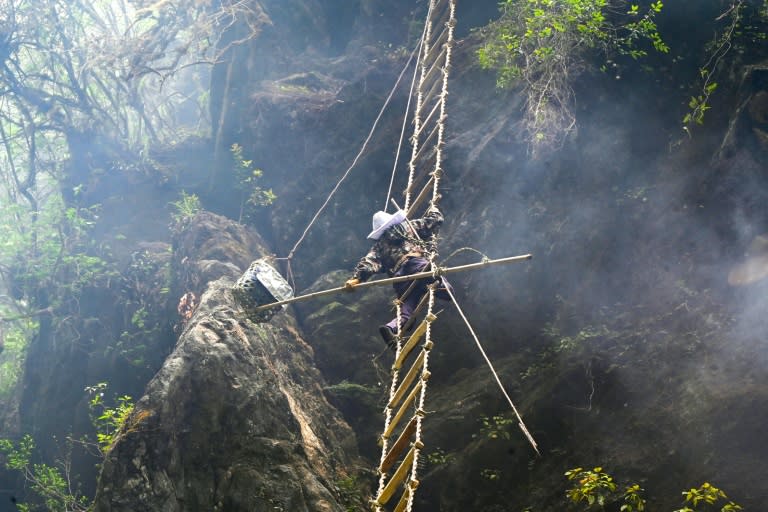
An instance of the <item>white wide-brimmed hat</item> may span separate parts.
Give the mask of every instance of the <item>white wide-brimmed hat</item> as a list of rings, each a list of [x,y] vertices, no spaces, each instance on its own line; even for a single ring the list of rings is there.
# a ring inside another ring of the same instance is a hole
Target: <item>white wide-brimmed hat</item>
[[[378,240],[389,227],[399,224],[406,220],[406,213],[402,210],[397,210],[394,214],[390,214],[383,211],[376,212],[373,216],[372,224],[373,230],[367,237],[369,239]]]

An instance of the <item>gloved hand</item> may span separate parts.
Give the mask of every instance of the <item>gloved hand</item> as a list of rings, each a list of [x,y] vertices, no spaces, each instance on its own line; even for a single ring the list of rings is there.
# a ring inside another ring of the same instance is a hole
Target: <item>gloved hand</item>
[[[350,292],[354,291],[354,287],[361,282],[360,281],[360,280],[356,278],[352,278],[352,279],[347,280],[344,285],[344,289],[349,292]]]

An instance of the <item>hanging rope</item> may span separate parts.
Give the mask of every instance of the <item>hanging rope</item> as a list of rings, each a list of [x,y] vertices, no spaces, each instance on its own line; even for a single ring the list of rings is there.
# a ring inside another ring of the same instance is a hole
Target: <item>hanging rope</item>
[[[386,198],[384,205],[383,210],[387,211],[393,188],[400,154],[409,117],[410,108],[413,96],[413,92],[415,87],[419,66],[414,66],[414,72],[409,91],[408,98],[397,148],[395,155],[395,159]],[[426,23],[417,47],[414,51],[420,52],[424,45],[427,31],[427,25]],[[427,18],[431,15],[431,10],[432,6],[430,3],[430,10],[428,11]]]
[[[482,346],[479,339],[460,306],[450,288],[445,288],[450,296],[453,303],[467,327],[475,342],[477,347],[485,360],[491,371],[499,388],[506,399],[517,418],[519,427],[537,454],[540,455],[537,444],[524,423],[518,411],[502,383],[493,365]]]
[[[302,244],[311,228],[328,205],[335,194],[354,168],[365,151],[376,130],[377,126],[399,86],[406,71],[410,65],[414,57],[420,49],[421,43],[411,53],[408,60],[399,75],[394,85],[388,95],[359,151],[348,168],[331,191],[326,199],[305,228],[297,241],[291,249],[286,257],[274,258],[277,260],[283,260],[287,261],[287,274],[292,279],[291,261],[300,245]]]

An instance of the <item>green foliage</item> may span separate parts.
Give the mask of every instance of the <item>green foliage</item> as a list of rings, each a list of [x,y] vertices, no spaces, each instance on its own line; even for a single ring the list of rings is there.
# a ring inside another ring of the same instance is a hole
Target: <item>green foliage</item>
[[[19,441],[18,445],[14,445],[9,439],[0,439],[0,452],[4,453],[6,457],[5,465],[6,469],[23,470],[28,463],[35,445],[32,436],[26,435]]]
[[[558,328],[551,324],[547,324],[543,329],[543,333],[553,344],[538,354],[537,360],[526,368],[521,374],[521,379],[525,380],[534,377],[543,371],[552,367],[558,356],[584,349],[590,342],[602,339],[616,337],[619,333],[612,332],[606,325],[588,326],[584,327],[573,335],[566,335],[560,332]]]
[[[380,407],[380,401],[382,397],[381,390],[375,386],[368,386],[344,380],[338,383],[324,387],[323,390],[330,401],[335,406],[341,410],[346,417],[360,417],[366,414],[376,414]]]
[[[628,55],[634,59],[638,59],[647,55],[647,51],[641,48],[643,41],[648,41],[654,50],[661,53],[669,53],[669,48],[661,37],[655,22],[655,16],[661,12],[663,7],[663,1],[659,0],[651,3],[646,13],[640,17],[639,5],[631,4],[630,9],[626,14],[633,21],[629,21],[621,27],[621,34],[617,36],[614,42],[619,54]]]
[[[118,433],[123,429],[129,416],[133,412],[134,406],[131,396],[125,395],[116,398],[117,404],[111,407],[107,405],[104,399],[108,386],[107,382],[100,382],[93,386],[86,387],[86,392],[90,395],[89,406],[92,422],[96,430],[98,447],[103,457],[109,452],[117,438]]]
[[[132,324],[139,329],[144,329],[146,320],[148,315],[147,311],[144,307],[140,307],[137,311],[133,313],[131,320]]]
[[[39,328],[38,315],[51,315],[55,329],[60,327],[71,311],[75,310],[84,289],[104,283],[116,275],[114,268],[98,254],[102,251],[91,239],[91,231],[99,215],[99,207],[66,207],[60,194],[52,192],[41,205],[0,201],[0,268],[4,269],[2,276],[4,288],[11,292],[0,308],[0,312],[5,319],[7,351],[0,359],[0,399],[9,399],[21,374],[26,355],[26,345]],[[6,192],[0,185],[0,194]]]
[[[345,507],[345,512],[354,512],[365,509],[367,504],[366,494],[364,487],[355,474],[337,479],[335,483],[341,504]]]
[[[591,470],[585,470],[579,467],[566,471],[565,475],[569,481],[574,482],[574,486],[566,492],[568,499],[572,502],[577,504],[584,502],[590,508],[596,505],[600,508],[604,507],[607,501],[617,487],[611,476],[604,472],[601,467],[596,467]]]
[[[379,396],[380,392],[375,386],[367,386],[345,380],[342,380],[341,382],[325,387],[325,391],[338,396],[356,397],[371,396]]]
[[[3,60],[7,65],[0,69],[0,82],[13,85],[6,92],[0,110],[1,139],[14,149],[15,156],[31,155],[42,160],[66,154],[66,150],[53,153],[52,147],[67,148],[69,135],[91,130],[138,154],[152,143],[175,141],[186,131],[204,132],[207,122],[207,102],[188,91],[192,88],[200,90],[207,88],[201,63],[209,59],[216,61],[231,45],[243,42],[256,33],[261,21],[257,13],[244,6],[212,6],[207,2],[188,2],[182,9],[170,2],[155,2],[154,7],[141,9],[131,0],[61,2],[52,0],[39,0],[34,2],[15,1],[4,7],[9,13],[4,25]],[[232,18],[245,20],[246,31],[237,42],[223,43],[218,39],[220,31],[229,25],[221,21]],[[179,114],[183,111],[198,114],[181,125]],[[169,41],[175,41],[174,51],[166,51]],[[43,28],[39,20],[50,21]]]
[[[201,203],[199,197],[195,194],[188,194],[182,190],[180,199],[171,202],[172,210],[171,216],[175,225],[181,226],[190,221],[201,209]]]
[[[28,341],[38,327],[38,323],[28,318],[24,318],[8,324],[2,338],[3,349],[0,353],[0,403],[7,402],[11,397],[15,390],[19,380],[22,375]]]
[[[696,95],[691,97],[688,103],[688,111],[683,118],[683,128],[690,136],[690,128],[693,123],[700,125],[704,122],[705,113],[711,109],[710,98],[719,85],[714,80],[715,74],[722,60],[733,47],[734,34],[741,22],[743,1],[739,0],[733,4],[725,17],[729,20],[729,25],[708,44],[706,50],[709,55],[708,61],[699,69],[700,81],[700,92]]]
[[[547,325],[544,329],[544,333],[549,337],[556,340],[555,352],[559,353],[571,351],[581,347],[590,340],[597,338],[606,337],[612,334],[606,325],[590,326],[586,326],[580,330],[575,334],[570,336],[562,334],[557,328],[552,325]]]
[[[491,481],[499,481],[502,475],[502,471],[498,469],[485,468],[481,470],[480,475],[485,479]]]
[[[493,440],[497,439],[510,440],[511,436],[510,427],[515,424],[515,420],[501,415],[496,415],[492,417],[482,416],[480,420],[482,424],[480,434],[482,437]]]
[[[96,205],[88,208],[80,208],[68,207],[63,209],[63,237],[56,241],[56,249],[60,251],[57,255],[59,259],[58,270],[57,279],[64,281],[58,283],[59,290],[58,295],[78,297],[85,287],[96,285],[116,276],[117,272],[103,256],[91,254],[97,244],[90,237],[90,233],[99,217],[100,206]],[[52,272],[56,270],[56,264],[53,260],[47,267]],[[38,280],[43,281],[42,276]]]
[[[644,490],[637,484],[631,484],[624,492],[623,499],[624,503],[620,508],[620,512],[642,512],[645,510],[646,500],[639,494]]]
[[[122,332],[115,346],[108,349],[117,351],[119,355],[136,368],[144,367],[147,362],[147,347],[146,342],[147,338],[157,334],[157,329],[149,329],[150,318],[150,314],[147,308],[143,304],[135,310],[131,316],[131,324],[133,329]],[[136,307],[131,301],[127,301],[126,306]]]
[[[704,123],[704,115],[711,107],[708,100],[717,87],[717,82],[709,82],[704,86],[702,94],[691,98],[688,105],[690,110],[683,118],[683,124],[687,126],[694,122],[700,125]],[[702,74],[708,74],[706,70],[702,70]]]
[[[661,1],[652,2],[642,13],[639,4],[631,3],[627,6],[619,0],[504,0],[500,3],[501,17],[482,31],[483,45],[476,53],[481,68],[496,70],[498,87],[507,88],[519,84],[527,96],[524,124],[532,149],[555,145],[562,141],[576,124],[571,108],[574,100],[570,83],[588,64],[593,53],[597,50],[608,56],[615,54],[624,55],[637,59],[647,55],[647,46],[665,54],[669,49],[659,33],[654,19],[664,6]]]
[[[502,88],[512,86],[517,79],[545,72],[548,65],[556,61],[576,62],[583,63],[583,55],[578,53],[585,49],[599,49],[609,52],[616,52],[636,58],[648,55],[642,45],[645,40],[657,51],[667,53],[669,49],[662,39],[654,20],[656,15],[661,12],[663,5],[661,1],[652,2],[645,12],[641,13],[639,4],[631,4],[623,16],[617,16],[616,12],[622,2],[602,0],[505,0],[500,3],[502,17],[486,31],[484,45],[476,52],[482,68],[497,70],[497,85]]]
[[[23,297],[34,306],[48,306],[35,303],[36,291],[44,287],[47,291],[47,297],[51,300],[58,298],[77,299],[84,288],[115,276],[116,273],[102,257],[92,253],[94,245],[89,235],[99,215],[99,205],[86,208],[65,207],[61,196],[51,195],[40,210],[31,211],[18,204],[5,205],[0,215],[0,266],[12,269],[9,286],[17,296]]]
[[[132,0],[62,2],[57,0],[19,1],[4,2],[1,79],[6,86],[0,106],[0,264],[4,287],[16,300],[15,315],[54,314],[56,322],[76,310],[82,289],[117,275],[106,261],[104,248],[88,236],[99,214],[98,206],[83,207],[87,192],[99,191],[99,181],[109,172],[127,173],[155,169],[146,164],[149,145],[174,143],[188,130],[204,134],[208,127],[207,101],[196,102],[194,88],[206,88],[201,62],[214,62],[233,45],[245,42],[265,19],[246,6],[211,6],[209,2],[187,2],[181,10],[173,3],[161,2],[151,9],[140,9]],[[219,42],[220,31],[231,25],[219,21],[236,17],[245,22],[246,31],[234,42]],[[165,51],[169,41],[175,41],[174,51]],[[196,119],[179,113],[198,112]],[[180,124],[185,118],[186,130]]]
[[[618,487],[611,476],[599,466],[589,470],[578,467],[565,472],[565,476],[572,483],[572,487],[565,492],[569,502],[576,504],[583,504],[586,510],[604,510],[609,503],[621,502],[620,512],[644,512],[646,508],[646,501],[641,495],[643,489],[637,484],[628,485],[623,492],[617,492]],[[700,487],[691,489],[682,493],[685,499],[684,506],[673,512],[697,512],[707,510],[714,510],[719,507],[720,512],[736,512],[742,510],[741,506],[731,501],[725,502],[727,498],[725,492],[709,483],[704,483]]]
[[[682,493],[685,499],[685,506],[673,512],[695,512],[700,509],[698,508],[701,504],[710,509],[721,501],[727,500],[727,496],[725,492],[709,483],[706,482],[697,488],[692,488]],[[731,501],[729,501],[721,506],[720,512],[735,512],[743,509],[741,506]]]
[[[447,465],[451,463],[455,460],[455,455],[450,453],[446,453],[442,448],[437,447],[427,455],[426,458],[429,464],[435,466],[440,466]]]
[[[716,77],[724,72],[731,65],[743,66],[745,55],[753,56],[756,61],[766,56],[766,41],[768,41],[768,2],[757,3],[744,0],[732,0],[726,3],[725,11],[715,19],[714,37],[705,47],[706,62],[699,68],[699,76],[695,88],[697,92],[689,98],[687,111],[682,118],[683,128],[690,137],[692,125],[703,125],[706,112],[711,109],[711,97],[718,88]]]
[[[161,253],[154,253],[145,250],[133,253],[130,265],[123,271],[120,301],[123,305],[123,309],[131,325],[126,325],[115,345],[107,348],[113,350],[133,366],[146,368],[148,361],[155,355],[149,352],[148,347],[168,334],[166,330],[168,326],[167,313],[164,308],[171,284],[170,258]]]
[[[86,237],[99,213],[96,208],[80,206],[84,193],[108,171],[127,172],[143,165],[119,163],[127,153],[131,162],[142,160],[150,143],[175,141],[179,139],[178,111],[191,109],[193,96],[180,93],[179,86],[187,91],[196,72],[191,65],[216,57],[210,52],[225,51],[227,45],[219,46],[215,34],[222,26],[214,21],[220,16],[232,16],[242,11],[240,7],[217,9],[195,4],[169,14],[170,4],[140,15],[130,0],[70,2],[41,0],[4,2],[1,82],[7,85],[0,108],[0,267],[14,295],[24,295],[26,306],[48,308],[48,298],[77,301],[80,289],[111,272],[102,258],[99,245]],[[171,40],[178,42],[177,51],[167,52],[163,50]],[[198,109],[203,118],[207,110],[202,103]]]
[[[240,221],[245,217],[253,215],[257,209],[269,206],[276,200],[277,196],[273,193],[272,189],[265,189],[258,184],[263,175],[263,171],[253,166],[253,161],[245,158],[243,154],[243,147],[236,143],[230,147],[230,152],[232,156],[234,164],[234,171],[239,188],[242,190],[243,196],[241,202]]]
[[[30,488],[39,498],[45,510],[52,512],[83,512],[89,510],[89,500],[72,488],[72,480],[69,474],[69,461],[58,461],[59,468],[42,463],[33,463],[31,459],[35,448],[35,443],[32,437],[27,434],[16,444],[7,439],[0,439],[0,451],[5,457],[4,464],[7,469],[18,471],[23,475]],[[17,504],[17,508],[22,511],[40,510],[38,506],[30,504]]]
[[[480,433],[471,435],[474,439],[480,437],[492,441],[499,440],[510,440],[512,437],[511,428],[516,422],[511,418],[506,417],[502,415],[496,415],[491,417],[483,416],[479,419],[481,426]],[[480,476],[485,479],[492,482],[501,481],[502,473],[501,469],[485,468],[480,471]]]

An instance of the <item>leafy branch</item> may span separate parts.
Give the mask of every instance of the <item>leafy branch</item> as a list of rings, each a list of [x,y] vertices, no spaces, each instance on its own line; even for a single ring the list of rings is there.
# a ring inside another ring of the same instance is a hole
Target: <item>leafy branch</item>
[[[135,408],[132,398],[127,395],[117,397],[117,405],[108,407],[104,399],[108,385],[105,381],[92,386],[86,387],[86,392],[90,395],[89,405],[91,420],[96,430],[99,451],[104,457],[110,451],[117,439],[118,433],[124,428],[129,417]]]
[[[170,203],[173,210],[171,214],[172,219],[177,229],[182,226],[188,223],[202,208],[200,198],[195,194],[188,194],[184,191],[182,191],[179,199]]]
[[[710,53],[708,60],[699,70],[701,82],[700,91],[696,96],[692,96],[688,104],[689,110],[683,118],[683,128],[689,136],[692,124],[703,125],[705,113],[711,108],[710,98],[719,85],[713,79],[722,59],[732,50],[734,34],[742,19],[743,0],[735,0],[730,7],[717,18],[718,21],[725,18],[729,18],[730,22],[722,34],[717,37],[708,46]]]
[[[714,505],[721,500],[726,500],[727,496],[725,492],[711,484],[706,482],[697,488],[692,488],[682,493],[685,499],[685,506],[673,512],[696,512],[698,506],[702,504],[708,506]],[[737,512],[743,508],[732,501],[729,501],[720,508],[720,512]]]
[[[519,87],[526,98],[523,126],[529,146],[534,156],[540,149],[558,147],[574,129],[577,122],[572,108],[575,100],[571,84],[580,73],[589,66],[589,57],[596,51],[606,54],[616,53],[637,59],[647,54],[641,43],[647,41],[656,51],[667,53],[669,49],[660,36],[655,21],[663,6],[661,1],[652,2],[644,15],[636,3],[623,8],[626,4],[618,0],[505,0],[500,3],[501,18],[481,31],[483,46],[476,52],[481,68],[496,70],[497,86],[501,88]]]
[[[230,151],[234,164],[234,171],[237,182],[243,194],[240,207],[240,221],[242,221],[246,213],[253,215],[254,209],[271,205],[278,198],[271,189],[266,189],[258,184],[263,175],[263,171],[253,166],[253,161],[244,157],[242,146],[236,143],[230,147]]]
[[[42,463],[35,463],[31,460],[35,447],[35,443],[32,437],[27,434],[22,437],[17,444],[7,439],[0,439],[0,453],[4,454],[5,458],[4,464],[7,469],[19,471],[29,485],[31,490],[40,497],[47,510],[54,511],[83,512],[90,510],[90,500],[86,497],[81,495],[74,487],[71,476],[71,465],[68,457],[64,460],[57,461],[58,467]],[[35,509],[31,504],[17,503],[18,510],[25,512],[30,512]]]

